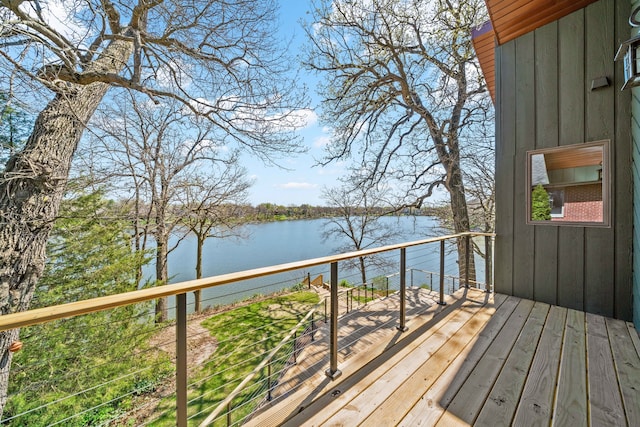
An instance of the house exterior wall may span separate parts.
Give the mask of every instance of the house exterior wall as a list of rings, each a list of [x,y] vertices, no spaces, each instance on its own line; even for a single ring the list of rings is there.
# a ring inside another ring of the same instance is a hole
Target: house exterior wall
[[[580,10],[498,47],[496,53],[496,236],[495,289],[499,292],[628,320],[632,319],[632,224],[633,218],[632,201],[630,91],[620,91],[623,81],[623,66],[613,61],[619,43],[629,38],[630,28],[628,23],[630,4],[628,0],[600,0]],[[526,151],[593,141],[611,139],[611,228],[526,224]],[[591,91],[592,80],[606,75],[611,85]]]
[[[633,204],[634,229],[633,232],[633,269],[634,273],[633,278],[633,319],[636,329],[640,331],[640,87],[636,87],[631,90],[632,100],[632,118],[631,122],[633,167],[632,168],[634,185]],[[640,0],[638,1],[632,1],[632,9],[640,5]],[[631,36],[638,35],[639,29],[633,29]]]
[[[584,185],[568,187],[564,188],[564,214],[563,221],[588,222],[603,222],[603,217],[602,184],[591,184],[589,185]]]

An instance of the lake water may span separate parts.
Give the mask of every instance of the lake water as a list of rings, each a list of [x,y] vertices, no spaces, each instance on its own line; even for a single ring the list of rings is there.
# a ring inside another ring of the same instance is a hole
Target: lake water
[[[203,249],[203,277],[205,277],[326,256],[339,253],[338,249],[344,242],[323,240],[322,234],[326,220],[314,219],[251,224],[243,226],[242,233],[246,238],[207,239]],[[305,269],[203,290],[203,306],[225,304],[261,293],[268,293],[300,283],[309,273],[312,279],[323,273],[325,281],[329,281],[329,265]],[[429,217],[386,217],[381,220],[399,228],[401,234],[388,244],[412,241],[445,234],[440,228],[436,219]],[[169,266],[170,284],[195,279],[196,238],[189,235],[169,256]],[[408,286],[413,279],[416,285],[428,283],[430,278],[417,270],[439,272],[439,243],[407,249],[407,268],[417,269],[407,276]],[[359,273],[341,264],[339,266],[339,277],[353,283],[358,283]],[[446,259],[446,274],[457,276],[456,252],[449,250]],[[380,275],[389,275],[398,271],[397,266],[381,271],[367,271],[368,279]],[[400,255],[397,250],[383,256],[396,263]],[[483,277],[482,262],[478,260],[478,277]],[[146,271],[149,278],[153,273],[153,265],[149,265]],[[399,280],[395,276],[390,279],[390,287]],[[188,303],[192,306],[194,296],[188,295]],[[431,279],[437,287],[438,277]]]

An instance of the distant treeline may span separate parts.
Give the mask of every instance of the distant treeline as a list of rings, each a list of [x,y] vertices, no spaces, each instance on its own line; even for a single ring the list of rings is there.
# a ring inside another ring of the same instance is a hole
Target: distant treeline
[[[327,217],[331,217],[344,214],[344,208],[339,207],[319,206],[315,206],[307,204],[296,206],[291,205],[287,206],[269,203],[262,203],[256,206],[248,205],[241,206],[241,217],[247,221],[268,221],[298,219],[313,219]],[[366,213],[370,215],[405,215],[428,216],[437,216],[442,208],[438,207],[406,208],[399,209],[391,207],[382,207],[372,208],[370,207],[366,209]],[[363,208],[354,207],[352,211],[353,215],[365,214],[365,209]]]
[[[209,220],[219,224],[233,224],[255,222],[263,222],[302,219],[314,219],[341,216],[345,215],[345,207],[317,206],[306,204],[285,206],[272,203],[262,203],[255,206],[248,204],[237,205],[223,204],[208,207],[204,209],[197,209],[201,206],[195,206],[191,209],[187,206],[170,206],[167,210],[170,218],[199,218],[204,221],[208,218]],[[424,206],[420,208],[410,207],[397,208],[389,206],[385,207],[369,207],[365,208],[357,207],[349,208],[349,215],[378,215],[401,216],[406,215],[446,217],[450,209],[446,206]],[[130,220],[134,220],[136,211],[146,213],[149,219],[153,218],[154,212],[153,208],[140,204],[136,209],[131,201],[115,202],[114,207],[125,214]]]

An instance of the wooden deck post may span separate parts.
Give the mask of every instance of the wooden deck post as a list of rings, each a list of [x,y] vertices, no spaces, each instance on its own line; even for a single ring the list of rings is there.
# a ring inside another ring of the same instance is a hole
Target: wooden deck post
[[[176,295],[176,389],[176,424],[180,427],[187,427],[187,332],[187,295],[184,293]]]
[[[338,312],[339,308],[338,295],[338,262],[331,262],[330,295],[330,358],[330,368],[325,372],[327,376],[333,380],[339,377],[341,374],[337,367],[338,339]]]

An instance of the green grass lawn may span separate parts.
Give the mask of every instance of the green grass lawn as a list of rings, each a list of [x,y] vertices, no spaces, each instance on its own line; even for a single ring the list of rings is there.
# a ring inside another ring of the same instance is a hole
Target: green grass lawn
[[[190,424],[197,425],[211,413],[218,403],[228,396],[235,388],[295,326],[319,300],[318,295],[311,292],[299,292],[268,299],[214,315],[201,323],[218,340],[218,347],[213,355],[190,380],[189,407]],[[251,382],[245,389],[232,403],[232,423],[249,414],[261,399],[254,396],[264,396],[267,372],[266,367]],[[167,411],[167,416],[153,425],[175,425],[175,398],[163,402],[156,412]],[[291,352],[292,348],[290,343],[276,356],[272,368],[272,372],[278,372],[283,366]],[[226,425],[226,416],[223,421],[217,424]]]

